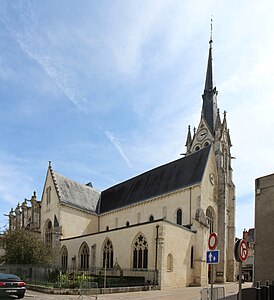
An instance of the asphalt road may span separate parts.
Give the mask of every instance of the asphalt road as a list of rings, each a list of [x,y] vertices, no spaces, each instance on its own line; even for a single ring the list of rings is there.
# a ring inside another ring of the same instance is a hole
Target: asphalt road
[[[124,300],[128,299],[137,300],[152,300],[156,299],[165,300],[200,300],[200,295],[201,287],[185,287],[187,288],[182,288],[166,290],[161,290],[141,292],[137,292],[114,294],[98,295],[98,300]],[[91,300],[96,298],[90,295],[84,295],[82,299],[77,295],[62,295],[46,294],[28,290],[27,291],[24,299],[43,300]],[[225,296],[236,294],[238,290],[238,285],[235,283],[228,283],[224,285],[214,285],[214,287],[225,287]],[[250,282],[243,284],[243,288],[247,288],[251,286]],[[17,299],[16,298],[8,298],[11,299]]]

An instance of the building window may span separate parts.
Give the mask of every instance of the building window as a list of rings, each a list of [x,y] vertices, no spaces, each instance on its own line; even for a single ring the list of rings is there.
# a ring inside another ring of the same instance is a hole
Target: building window
[[[51,186],[49,186],[48,188],[47,186],[46,193],[46,197],[47,205],[49,205],[51,200]]]
[[[45,231],[45,242],[48,244],[52,244],[53,236],[53,230],[52,223],[49,219],[46,223],[45,228],[46,226]]]
[[[108,238],[105,242],[103,249],[103,268],[112,268],[113,266],[113,247],[112,243]]]
[[[141,214],[139,211],[137,214],[137,223],[139,224],[141,221]]]
[[[128,227],[129,227],[130,224],[128,220],[126,223],[127,228]]]
[[[106,231],[109,231],[109,226],[106,226]]]
[[[115,220],[115,228],[118,228],[118,217],[116,217]]]
[[[149,218],[149,221],[152,222],[154,221],[154,216],[152,214]]]
[[[204,143],[204,147],[206,147],[210,145],[208,144],[210,143],[206,142]]]
[[[182,225],[182,210],[180,209],[177,210],[176,222],[178,225]]]
[[[61,249],[61,268],[62,270],[66,270],[68,265],[68,252],[66,246],[63,246]]]
[[[90,253],[89,248],[86,242],[83,242],[80,248],[79,254],[80,258],[80,269],[88,269],[89,267],[89,261]]]
[[[167,271],[173,271],[173,258],[172,254],[168,254],[167,259]]]
[[[165,207],[167,206],[163,207],[163,218],[166,219],[167,217],[167,207]]]
[[[211,234],[214,230],[214,228],[213,209],[211,207],[208,207],[206,211],[206,217],[207,221],[210,231]]]
[[[201,147],[197,146],[195,147],[195,151],[197,151],[201,149],[199,148]]]
[[[148,265],[148,246],[147,241],[144,236],[140,234],[136,238],[133,245],[133,268],[136,269],[147,269]]]
[[[191,254],[190,263],[192,270],[194,267],[194,248],[192,245],[191,250]]]

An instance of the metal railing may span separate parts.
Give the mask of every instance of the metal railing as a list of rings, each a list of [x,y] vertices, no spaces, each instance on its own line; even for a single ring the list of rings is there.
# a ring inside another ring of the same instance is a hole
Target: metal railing
[[[93,267],[83,270],[74,268],[63,270],[57,267],[51,267],[24,265],[0,265],[0,272],[15,274],[19,276],[29,284],[42,285],[57,288],[73,288],[71,289],[80,288],[84,285],[87,285],[93,282],[97,283],[98,288],[106,288],[119,287],[136,286],[157,285],[156,278],[157,278],[155,270],[143,270],[115,268],[105,269],[97,267]]]
[[[216,287],[212,289],[210,288],[203,288],[200,292],[201,296],[201,300],[213,300],[224,299],[225,297],[225,292],[224,287]],[[212,298],[211,297],[211,292],[213,293]]]

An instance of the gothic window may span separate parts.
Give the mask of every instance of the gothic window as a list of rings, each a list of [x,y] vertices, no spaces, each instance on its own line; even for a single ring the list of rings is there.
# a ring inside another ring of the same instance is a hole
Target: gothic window
[[[152,222],[154,221],[154,216],[152,214],[149,218],[149,221]]]
[[[213,209],[210,207],[208,207],[206,211],[206,217],[209,228],[210,230],[210,232],[211,234],[214,230],[214,224],[213,213]]]
[[[109,226],[106,226],[106,231],[109,231]]]
[[[148,265],[148,245],[147,241],[143,235],[139,234],[136,238],[133,245],[133,268],[136,269],[147,269]]]
[[[139,224],[141,221],[141,214],[139,211],[137,214],[137,223]]]
[[[66,246],[63,246],[61,249],[61,268],[62,270],[66,270],[68,266],[68,252]]]
[[[104,267],[108,268],[112,268],[113,266],[113,247],[112,243],[108,238],[105,242],[103,249],[103,269]]]
[[[89,267],[89,261],[90,253],[89,248],[86,242],[83,242],[79,250],[80,269],[88,269]]]
[[[173,271],[173,258],[172,254],[168,254],[167,259],[167,271]]]
[[[45,242],[48,244],[52,244],[53,236],[53,231],[52,222],[49,220],[48,220],[45,225]]]
[[[191,255],[190,262],[191,268],[194,268],[194,248],[192,245],[191,250]]]
[[[48,188],[47,186],[46,193],[47,205],[49,205],[51,200],[51,186],[49,186]]]
[[[182,225],[182,210],[180,209],[177,210],[176,222],[178,225]]]
[[[167,207],[165,207],[167,206],[163,207],[163,218],[166,219],[167,217]]]

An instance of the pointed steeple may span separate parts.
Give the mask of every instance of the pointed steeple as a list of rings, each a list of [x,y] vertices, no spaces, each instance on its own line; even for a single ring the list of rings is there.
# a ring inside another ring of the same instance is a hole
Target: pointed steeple
[[[212,22],[211,24],[211,32],[209,44],[209,52],[208,59],[207,70],[205,83],[205,87],[204,91],[205,93],[208,92],[212,91],[214,87],[213,78],[213,65],[212,50],[212,46],[213,42],[212,37]]]
[[[217,95],[218,93],[214,84],[213,77],[213,67],[212,46],[213,42],[212,35],[212,18],[211,21],[211,31],[209,45],[209,52],[207,68],[204,93],[202,96],[203,100],[203,103],[202,112],[207,123],[213,135],[214,135],[217,116]]]
[[[187,136],[186,145],[185,145],[187,148],[187,153],[191,152],[190,151],[192,140],[190,126],[189,124],[188,128],[188,132]]]

